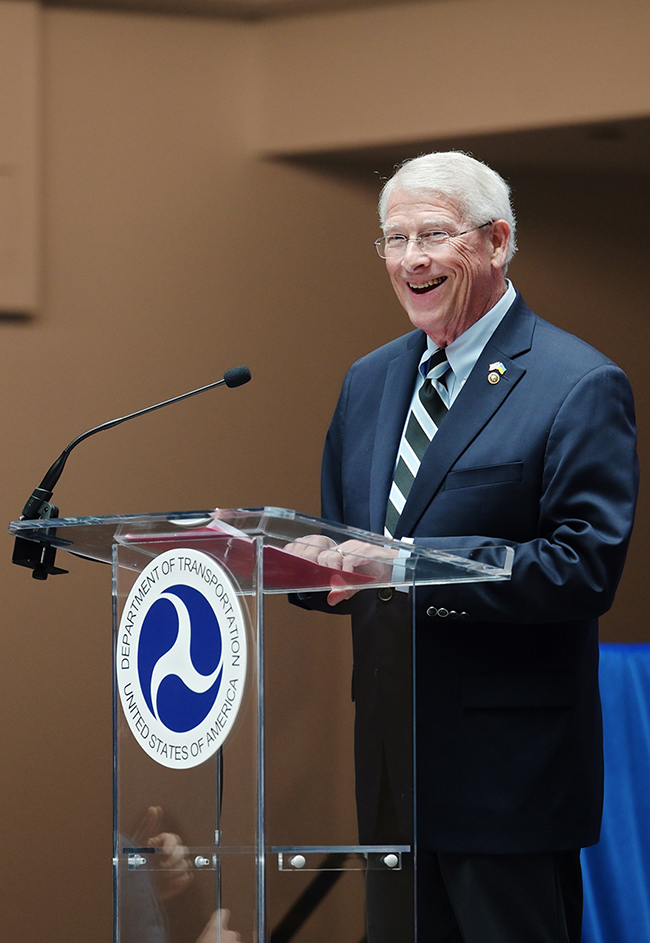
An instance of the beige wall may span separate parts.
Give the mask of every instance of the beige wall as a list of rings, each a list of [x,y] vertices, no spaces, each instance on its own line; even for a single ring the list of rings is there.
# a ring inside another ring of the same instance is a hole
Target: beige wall
[[[412,141],[444,136],[550,126],[648,114],[650,103],[650,61],[648,57],[650,7],[641,0],[445,0],[417,2],[352,11],[338,16],[300,17],[263,26],[260,31],[259,145],[267,152],[304,152]]]
[[[526,115],[534,123],[648,114],[647,55],[639,56],[645,4],[618,3],[612,34],[590,17],[578,43],[564,3],[450,2],[415,5],[427,30],[409,30],[417,55],[405,43],[405,8],[252,26],[205,20],[45,9],[42,18],[43,118],[43,306],[34,318],[0,322],[4,436],[2,508],[5,521],[13,519],[58,452],[78,433],[102,421],[210,381],[235,363],[249,363],[254,380],[241,390],[219,390],[86,441],[72,455],[54,496],[66,515],[268,503],[317,513],[320,447],[345,369],[351,360],[407,328],[372,249],[379,158],[341,164],[259,159],[256,151],[290,154],[429,139],[452,133],[521,127]],[[2,772],[0,779],[5,847],[3,934],[16,943],[110,940],[110,575],[107,569],[70,558],[71,575],[37,583],[9,563],[12,542],[7,538],[3,562]],[[637,391],[642,428],[647,428],[647,179],[620,173],[594,176],[534,170],[517,161],[515,134],[508,172],[515,186],[521,229],[521,253],[511,273],[532,307],[605,350],[628,370]],[[605,638],[648,640],[642,593],[647,502],[644,498],[633,552],[616,607],[603,623]],[[510,91],[496,58],[485,49],[484,14],[496,7],[509,18],[498,25],[531,51],[514,53],[515,85]],[[421,94],[430,59],[422,36],[442,34],[450,37],[471,26],[458,64],[444,41],[434,60],[448,77],[444,108]],[[627,70],[603,106],[603,89],[584,49],[607,51],[609,63]],[[376,80],[395,47],[398,72],[412,76],[402,96],[393,87],[383,105]],[[554,42],[544,35],[549,16],[561,18]],[[540,69],[555,53],[547,84],[539,85]],[[326,71],[331,92],[317,94]],[[622,37],[636,54],[623,56]],[[481,157],[482,138],[472,144]]]
[[[13,314],[34,310],[39,302],[39,274],[40,264],[39,222],[41,196],[39,184],[40,99],[39,10],[37,3],[24,0],[3,0],[0,4],[0,311]]]

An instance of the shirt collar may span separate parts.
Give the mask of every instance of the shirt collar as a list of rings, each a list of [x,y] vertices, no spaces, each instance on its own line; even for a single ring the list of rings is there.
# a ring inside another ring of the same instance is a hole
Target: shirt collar
[[[516,292],[510,280],[506,279],[507,290],[491,309],[450,344],[446,348],[447,359],[458,383],[462,385],[470,374],[485,346],[514,301],[516,296]],[[423,377],[428,373],[428,363],[432,355],[440,348],[427,335],[427,347],[420,361],[419,370]]]

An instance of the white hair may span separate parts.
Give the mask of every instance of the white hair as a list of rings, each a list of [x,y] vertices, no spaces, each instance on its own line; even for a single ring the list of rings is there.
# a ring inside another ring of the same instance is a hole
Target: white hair
[[[511,233],[506,264],[510,262],[516,250],[516,221],[510,198],[510,187],[500,175],[485,164],[460,151],[430,153],[404,162],[387,182],[381,191],[378,208],[381,227],[385,224],[388,201],[395,190],[404,190],[412,194],[443,197],[454,204],[469,224],[479,226],[491,220],[502,219],[509,223]]]

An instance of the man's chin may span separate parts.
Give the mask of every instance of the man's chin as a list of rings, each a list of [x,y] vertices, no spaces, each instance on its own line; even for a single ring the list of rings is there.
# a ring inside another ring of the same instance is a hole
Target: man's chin
[[[410,309],[407,309],[407,313],[413,326],[422,330],[428,335],[432,337],[436,334],[440,334],[444,335],[445,320],[439,312],[429,310],[425,311],[421,309],[414,308],[414,306],[410,306]]]

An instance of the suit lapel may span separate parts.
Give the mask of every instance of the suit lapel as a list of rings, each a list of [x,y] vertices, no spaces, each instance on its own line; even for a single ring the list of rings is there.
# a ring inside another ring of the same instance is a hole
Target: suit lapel
[[[534,316],[518,297],[484,349],[466,382],[424,456],[397,527],[395,539],[411,534],[430,503],[440,488],[449,470],[479,433],[483,431],[506,398],[510,395],[525,373],[524,367],[512,359],[530,349],[534,324]],[[491,384],[487,380],[490,363],[501,362],[506,369],[499,383]]]

